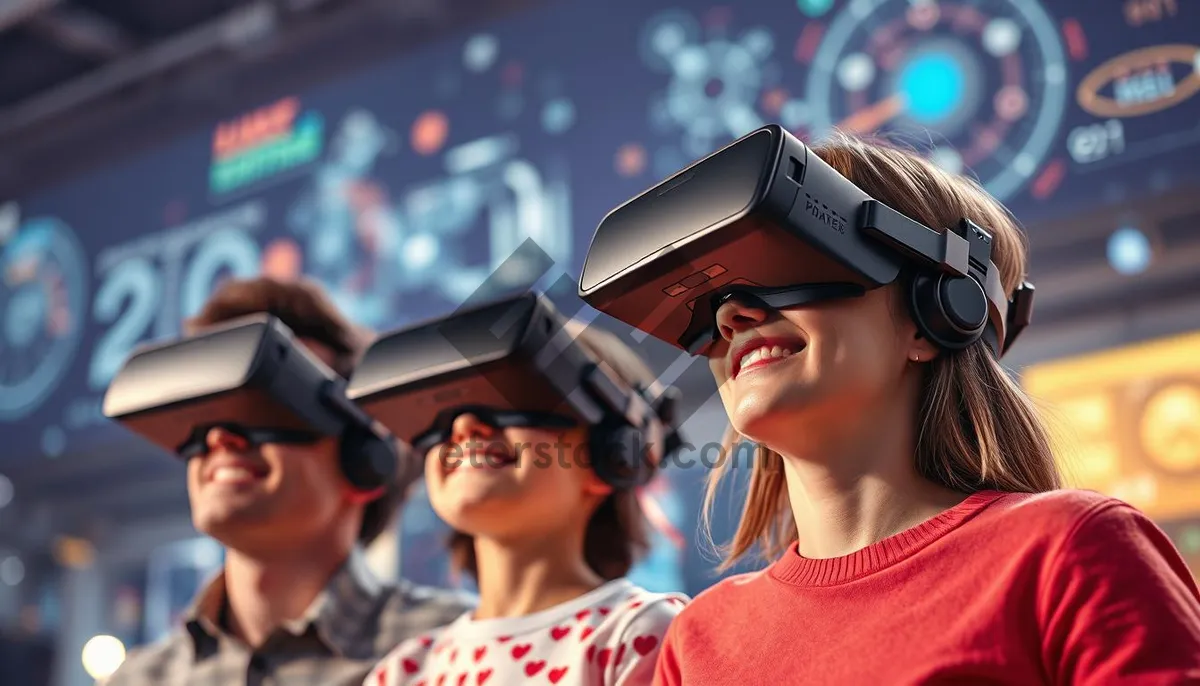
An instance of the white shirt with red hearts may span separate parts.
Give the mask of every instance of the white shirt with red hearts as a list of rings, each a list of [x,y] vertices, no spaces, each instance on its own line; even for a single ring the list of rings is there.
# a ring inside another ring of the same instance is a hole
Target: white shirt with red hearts
[[[562,686],[648,686],[652,681],[656,659],[669,624],[688,601],[685,595],[652,593],[620,578],[575,599],[543,611],[516,618],[473,620],[471,611],[434,633],[404,642],[387,655],[368,676],[363,686],[507,686],[515,684],[544,684]]]

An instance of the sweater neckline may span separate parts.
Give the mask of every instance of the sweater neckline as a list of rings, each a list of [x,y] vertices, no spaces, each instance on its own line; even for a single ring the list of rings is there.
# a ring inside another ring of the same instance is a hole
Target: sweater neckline
[[[803,557],[798,550],[798,542],[793,542],[783,557],[770,567],[771,576],[785,583],[798,586],[830,586],[858,579],[886,568],[910,556],[964,523],[983,509],[1003,496],[1003,492],[989,490],[972,493],[958,504],[913,527],[845,556],[821,559]]]
[[[474,610],[468,611],[452,624],[454,637],[466,640],[488,640],[502,637],[523,635],[568,620],[578,613],[591,608],[618,595],[628,595],[635,590],[634,584],[626,578],[619,578],[608,582],[576,598],[538,612],[523,616],[483,619],[473,618]]]

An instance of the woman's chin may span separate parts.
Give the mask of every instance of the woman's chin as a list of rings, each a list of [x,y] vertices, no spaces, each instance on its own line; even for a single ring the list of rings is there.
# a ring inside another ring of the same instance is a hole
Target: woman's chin
[[[741,436],[758,443],[763,443],[772,433],[770,427],[778,423],[779,419],[776,412],[772,412],[769,408],[762,405],[750,404],[740,404],[730,416],[731,424]]]
[[[786,398],[775,395],[748,394],[739,398],[729,413],[732,426],[744,437],[755,442],[769,446],[783,433],[794,432],[802,408],[793,403],[786,402]]]

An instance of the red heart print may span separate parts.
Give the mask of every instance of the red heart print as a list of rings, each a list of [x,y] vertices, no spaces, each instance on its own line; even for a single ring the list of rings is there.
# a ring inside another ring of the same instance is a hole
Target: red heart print
[[[548,674],[548,677],[551,683],[555,684],[559,682],[569,669],[566,667],[562,667],[551,670]]]
[[[556,641],[560,640],[564,637],[570,633],[570,627],[557,626],[551,629],[551,635],[552,639]]]
[[[641,606],[643,603],[642,601],[639,601],[635,602],[630,605],[630,609],[635,609]]]
[[[474,656],[475,662],[479,663],[486,653],[486,646],[482,646],[475,649]]]
[[[405,658],[402,663],[404,671],[408,674],[414,674],[418,671],[420,667],[418,663],[414,660],[410,658]]]
[[[444,675],[439,676],[437,683],[437,686],[444,686],[445,681],[446,679],[446,675],[442,674]]]
[[[476,676],[476,685],[483,685],[492,674],[493,670],[489,668],[480,672]]]
[[[499,643],[505,643],[509,641],[514,637],[511,636],[502,636],[497,639]]]
[[[385,686],[386,684],[387,675],[386,670],[380,670],[376,672],[376,678],[377,686]]]
[[[458,652],[457,648],[451,652],[450,661],[452,663],[454,663],[456,659]]]
[[[525,664],[524,669],[526,675],[530,677],[534,676],[542,670],[546,665],[545,661],[542,661],[532,661]]]
[[[432,646],[434,640],[430,637],[423,637],[420,639],[423,647],[427,649]]]
[[[597,662],[600,667],[603,668],[607,665],[612,653],[611,649],[606,648],[600,651],[597,656]]]
[[[586,639],[589,635],[593,633],[594,629],[593,627],[585,627],[581,632],[580,641]]]
[[[598,611],[601,616],[606,616],[610,611],[610,609],[606,607],[602,607],[598,609]]]
[[[626,645],[622,643],[619,647],[614,658],[613,663],[614,666],[618,666],[621,663],[626,650]]]
[[[594,659],[597,648],[595,644],[589,646],[586,654],[586,658],[589,663]]]
[[[635,638],[633,642],[634,649],[639,655],[644,656],[650,653],[658,644],[658,638],[652,634]]]
[[[426,682],[423,680],[419,681],[413,686],[426,686]]]
[[[460,674],[457,682],[458,686],[464,686],[468,677],[467,673]]]
[[[582,621],[588,616],[590,615],[591,611],[586,609],[577,613],[575,616],[577,620]]]
[[[523,644],[521,645],[517,645],[513,647],[511,653],[514,660],[518,660],[525,656],[532,648],[532,644]]]

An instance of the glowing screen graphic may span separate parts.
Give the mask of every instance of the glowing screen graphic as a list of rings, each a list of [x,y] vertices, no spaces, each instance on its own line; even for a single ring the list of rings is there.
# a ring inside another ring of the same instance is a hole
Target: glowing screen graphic
[[[563,0],[311,90],[255,105],[146,156],[117,162],[101,172],[0,208],[0,462],[70,458],[86,450],[145,450],[101,419],[99,398],[123,359],[139,343],[174,335],[224,278],[262,273],[318,279],[356,323],[379,330],[446,313],[470,295],[526,240],[533,239],[562,272],[576,275],[595,226],[608,210],[686,164],[765,122],[778,122],[808,140],[839,129],[862,133],[881,132],[916,149],[947,170],[970,174],[1027,222],[1117,199],[1158,194],[1200,178],[1200,42],[1196,38],[1197,7],[1167,0],[1135,0],[1073,8],[1032,0],[753,0],[719,6],[698,3]],[[659,538],[642,580],[649,586],[708,583],[683,574],[696,545],[678,532],[693,532],[700,489],[685,476],[666,475],[644,494]],[[443,532],[418,498],[405,519],[405,572],[444,580],[447,570],[437,568]],[[1144,267],[1138,235],[1124,234],[1109,247],[1113,264],[1132,274]],[[1166,395],[1152,414],[1166,421],[1195,398],[1181,392]],[[507,286],[541,275],[515,269]]]

